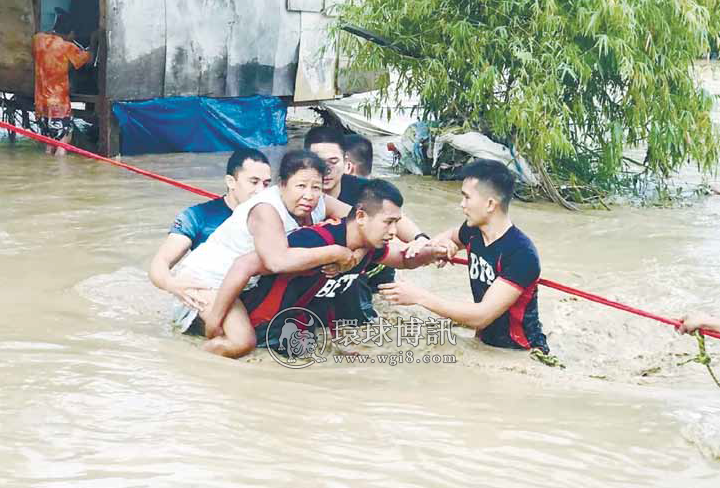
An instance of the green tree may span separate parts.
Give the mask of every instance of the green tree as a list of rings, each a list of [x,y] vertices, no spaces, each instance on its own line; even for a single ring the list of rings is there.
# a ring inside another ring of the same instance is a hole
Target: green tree
[[[693,161],[706,171],[716,166],[720,152],[718,134],[710,119],[713,98],[701,89],[694,76],[694,63],[708,52],[715,33],[720,32],[720,0],[545,0],[352,0],[339,7],[339,26],[355,25],[380,36],[381,44],[344,35],[343,52],[352,60],[351,69],[361,71],[388,69],[398,74],[397,93],[391,92],[390,75],[380,76],[380,102],[405,94],[420,94],[424,119],[481,130],[497,141],[511,144],[530,161],[543,180],[543,187],[554,200],[570,206],[553,182],[574,181],[606,191],[616,185],[629,162],[623,156],[623,147],[646,144],[645,172],[664,180],[686,162]]]

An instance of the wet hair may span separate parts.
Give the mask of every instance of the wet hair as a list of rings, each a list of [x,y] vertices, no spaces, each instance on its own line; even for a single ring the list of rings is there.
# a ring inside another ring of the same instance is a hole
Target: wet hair
[[[327,172],[327,164],[315,154],[306,150],[295,150],[285,154],[281,161],[279,172],[279,179],[284,184],[297,172],[304,169],[314,169],[323,177]]]
[[[500,199],[500,204],[503,211],[507,213],[509,208],[510,202],[513,196],[515,185],[515,177],[511,171],[502,163],[496,160],[482,159],[476,159],[471,163],[464,167],[462,171],[462,175],[463,179],[475,179],[479,182],[490,186]]]
[[[61,8],[57,7],[55,9],[56,17],[54,25],[52,29],[56,34],[67,35],[71,33],[73,29],[71,18],[68,12]]]
[[[304,148],[309,149],[314,144],[326,143],[335,144],[339,146],[343,153],[345,152],[345,138],[342,132],[336,128],[325,126],[320,127],[314,127],[309,130],[304,139]]]
[[[344,139],[344,148],[350,160],[356,165],[358,173],[362,176],[367,176],[371,174],[373,162],[373,150],[372,143],[366,138],[357,134],[346,135]]]
[[[245,161],[249,159],[258,162],[270,165],[268,158],[259,150],[246,147],[238,147],[235,151],[229,158],[227,163],[226,174],[235,177],[237,177],[238,172],[243,169]]]
[[[363,187],[357,202],[348,215],[348,220],[353,220],[356,216],[357,211],[361,209],[371,216],[375,215],[382,207],[385,200],[389,201],[399,207],[402,207],[404,200],[400,190],[394,185],[386,180],[378,179],[374,179],[368,181]]]

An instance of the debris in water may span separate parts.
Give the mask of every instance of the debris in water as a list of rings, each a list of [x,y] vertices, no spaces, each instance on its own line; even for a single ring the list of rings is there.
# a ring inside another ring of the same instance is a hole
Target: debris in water
[[[532,348],[530,354],[531,358],[544,364],[551,367],[558,367],[562,369],[566,368],[564,364],[562,364],[557,356],[547,353],[538,348]]]
[[[699,350],[698,355],[693,358],[687,360],[677,364],[678,366],[682,366],[691,362],[695,362],[706,366],[707,370],[717,386],[720,388],[720,383],[714,373],[714,372],[710,366],[712,360],[706,352],[705,341],[705,337],[700,331],[696,330],[693,334],[697,340]]]

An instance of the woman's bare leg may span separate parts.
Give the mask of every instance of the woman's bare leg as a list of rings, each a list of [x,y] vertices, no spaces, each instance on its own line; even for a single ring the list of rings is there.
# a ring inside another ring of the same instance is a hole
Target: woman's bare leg
[[[62,138],[61,138],[59,142],[69,144],[72,138],[72,131]],[[64,148],[60,147],[56,147],[55,154],[55,156],[63,156],[66,154],[66,150]]]
[[[240,300],[235,300],[223,323],[224,335],[216,337],[208,341],[203,345],[203,349],[209,352],[226,357],[235,359],[247,354],[255,349],[257,342],[254,328],[251,324],[246,308]],[[206,309],[212,308],[212,303]]]

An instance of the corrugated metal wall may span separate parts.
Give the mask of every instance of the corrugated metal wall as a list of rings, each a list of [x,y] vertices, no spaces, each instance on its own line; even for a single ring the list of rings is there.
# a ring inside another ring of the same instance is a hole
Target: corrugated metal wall
[[[165,63],[166,57],[166,0],[106,0],[107,60],[107,97],[113,100],[131,100],[155,98],[164,96]]]
[[[287,0],[181,0],[148,2],[144,0],[108,0],[108,96],[113,100],[176,96],[190,96],[231,97],[258,94],[264,95],[289,96],[294,95],[301,30],[301,12],[287,10]]]
[[[335,95],[335,69],[334,52],[319,58],[315,52],[318,47],[324,44],[320,31],[328,21],[318,10],[326,3],[321,0],[288,1],[284,0],[97,0],[106,4],[107,58],[107,97],[112,100],[136,100],[174,96],[234,97],[252,95],[297,96],[298,100],[326,99]],[[34,33],[33,0],[0,0],[0,89],[33,95],[33,88],[30,43]],[[299,53],[302,48],[302,60],[298,75]],[[301,36],[307,37],[301,45]]]

